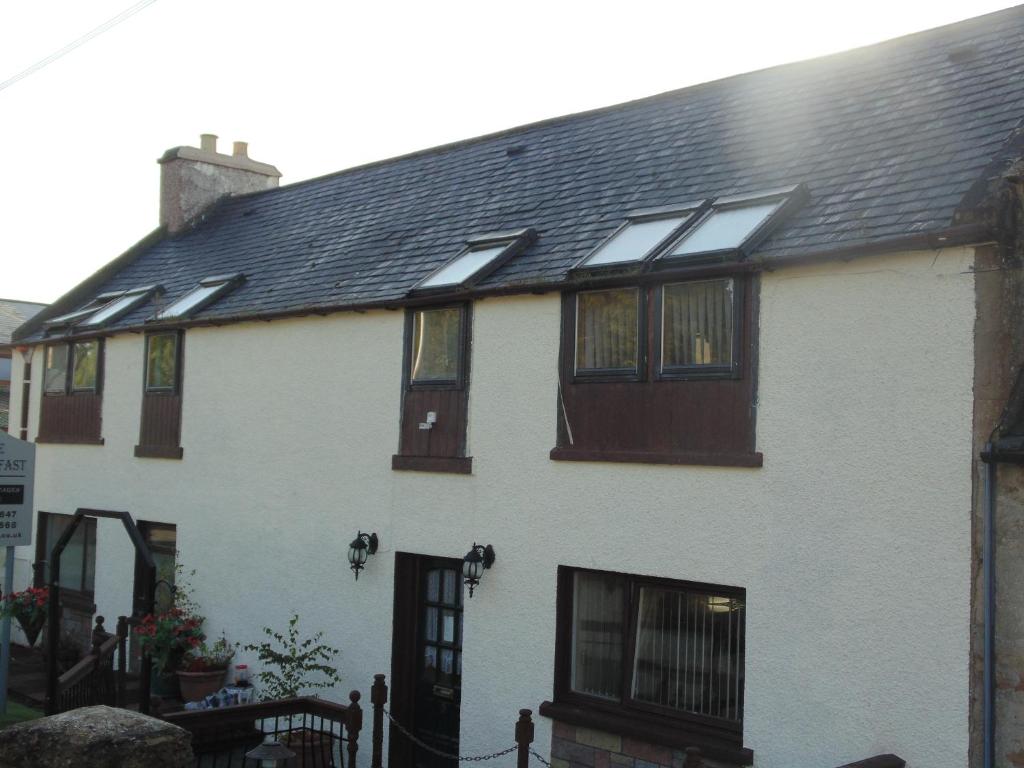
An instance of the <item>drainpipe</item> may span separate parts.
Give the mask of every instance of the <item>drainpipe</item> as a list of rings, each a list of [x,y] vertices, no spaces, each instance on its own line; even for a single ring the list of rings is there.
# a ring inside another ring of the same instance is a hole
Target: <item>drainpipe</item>
[[[995,664],[995,584],[994,561],[995,539],[995,498],[997,459],[989,442],[982,457],[985,464],[984,497],[983,574],[983,612],[984,619],[983,660],[983,768],[994,768],[995,700],[994,668]]]

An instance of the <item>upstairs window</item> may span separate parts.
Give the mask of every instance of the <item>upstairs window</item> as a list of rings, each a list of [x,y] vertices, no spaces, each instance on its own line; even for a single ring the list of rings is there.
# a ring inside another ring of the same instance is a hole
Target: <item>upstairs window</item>
[[[44,376],[43,386],[45,394],[65,394],[67,387],[67,377],[69,348],[67,344],[59,344],[45,347]]]
[[[145,336],[144,353],[144,364],[145,368],[139,442],[135,447],[135,456],[141,458],[180,459],[184,453],[180,445],[182,406],[182,363],[184,343],[184,332],[175,330],[150,333]]]
[[[40,407],[38,442],[101,444],[101,396],[103,344],[98,338],[67,343],[50,344],[45,347],[44,356],[43,398]]]
[[[561,460],[608,461],[760,467],[763,457],[755,451],[755,377],[753,367],[756,340],[751,291],[757,279],[742,273],[707,279],[666,281],[563,294],[557,441],[550,458]]]
[[[93,393],[98,390],[100,343],[97,339],[64,344],[46,346],[44,368],[44,393],[50,395],[62,395],[82,392]]]
[[[164,309],[158,312],[154,319],[161,320],[187,318],[214,302],[241,284],[244,280],[244,275],[238,274],[211,276],[200,281],[199,286],[179,298]]]
[[[578,376],[637,374],[638,368],[640,341],[639,337],[640,291],[636,288],[627,288],[582,293],[578,295],[576,330],[576,352],[575,371]]]
[[[411,292],[442,292],[446,290],[471,287],[485,278],[527,247],[537,238],[534,229],[524,229],[513,232],[485,235],[470,239],[465,247],[456,257],[433,272],[413,288]]]
[[[418,310],[413,312],[411,363],[409,373],[411,384],[433,386],[444,384],[456,385],[460,375],[463,312],[459,306],[439,309]]]
[[[410,309],[406,314],[403,386],[399,449],[392,459],[392,468],[398,470],[431,471],[466,473],[471,471],[472,459],[466,455],[468,404],[471,305],[466,304]]]
[[[71,354],[72,364],[71,392],[95,392],[98,387],[98,373],[99,341],[94,339],[89,341],[75,342],[72,346]]]
[[[146,368],[145,391],[149,393],[162,393],[173,392],[177,387],[177,370],[179,339],[179,334],[175,332],[151,334],[146,337]]]
[[[734,279],[698,281],[667,284],[660,288],[660,313],[658,328],[660,340],[659,357],[659,374],[666,375],[732,373],[734,363],[736,316],[734,297]]]

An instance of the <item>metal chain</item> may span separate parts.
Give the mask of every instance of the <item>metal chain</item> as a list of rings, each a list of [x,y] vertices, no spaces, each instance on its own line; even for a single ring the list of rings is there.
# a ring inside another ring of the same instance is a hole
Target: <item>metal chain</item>
[[[518,743],[506,749],[488,755],[476,756],[461,756],[444,752],[421,740],[395,719],[387,709],[382,708],[384,713],[395,727],[412,742],[418,746],[438,756],[448,759],[467,762],[476,762],[489,760],[509,754],[518,749]]]
[[[529,750],[530,754],[534,757],[541,763],[548,768],[550,768],[550,763],[546,760],[534,749],[530,748]]]

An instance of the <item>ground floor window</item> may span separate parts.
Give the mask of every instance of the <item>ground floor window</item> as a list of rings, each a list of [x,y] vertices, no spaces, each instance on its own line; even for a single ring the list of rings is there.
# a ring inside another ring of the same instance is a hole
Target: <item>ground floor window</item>
[[[558,618],[559,661],[556,673],[556,699],[632,717],[698,721],[728,730],[741,731],[744,687],[745,591],[737,588],[562,567],[559,573]]]

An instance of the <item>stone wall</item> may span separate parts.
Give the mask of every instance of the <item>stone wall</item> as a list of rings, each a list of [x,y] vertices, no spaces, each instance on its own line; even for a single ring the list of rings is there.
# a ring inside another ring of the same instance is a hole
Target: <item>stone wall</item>
[[[555,721],[553,725],[551,755],[551,768],[734,768],[731,764],[717,762],[701,757],[691,748],[688,755],[686,750],[674,749],[585,727],[569,725]]]

